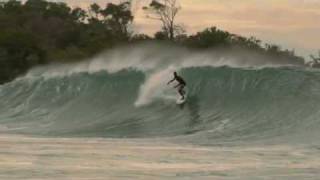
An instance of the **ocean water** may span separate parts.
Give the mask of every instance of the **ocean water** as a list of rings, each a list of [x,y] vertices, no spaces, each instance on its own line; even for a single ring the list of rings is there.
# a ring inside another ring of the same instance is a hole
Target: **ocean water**
[[[57,64],[35,68],[25,75],[10,83],[0,86],[0,179],[246,179],[298,179],[318,179],[320,172],[320,117],[320,71],[284,64],[278,64],[274,61],[252,59],[242,60],[227,56],[222,57],[210,52],[191,52],[185,49],[176,49],[159,46],[145,46],[109,51],[91,60],[75,64]],[[177,105],[175,100],[179,97],[173,86],[165,84],[171,79],[175,70],[187,81],[188,99],[184,105]]]

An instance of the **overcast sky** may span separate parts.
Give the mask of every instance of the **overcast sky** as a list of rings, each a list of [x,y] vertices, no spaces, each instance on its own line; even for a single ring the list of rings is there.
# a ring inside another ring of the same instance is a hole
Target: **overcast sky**
[[[202,30],[206,27],[215,26],[233,33],[248,36],[255,36],[264,41],[278,44],[286,48],[295,49],[298,54],[306,56],[317,51],[320,47],[320,0],[180,0],[180,4],[182,9],[177,20],[185,25],[188,33],[193,33]],[[159,30],[159,22],[147,19],[139,7],[136,12],[135,27],[136,31],[149,34]],[[117,2],[117,0],[55,0],[66,2],[73,6],[87,7],[90,3],[96,2],[104,6],[108,2]],[[145,0],[135,0],[139,5],[146,5]]]

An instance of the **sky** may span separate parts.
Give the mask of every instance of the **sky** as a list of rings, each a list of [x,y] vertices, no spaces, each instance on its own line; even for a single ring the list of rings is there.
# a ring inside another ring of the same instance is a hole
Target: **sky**
[[[187,33],[191,34],[202,30],[207,27],[216,26],[221,29],[226,30],[232,33],[242,35],[247,37],[254,36],[260,39],[264,42],[278,44],[285,48],[294,49],[298,55],[301,55],[306,57],[310,54],[316,54],[320,47],[320,0],[180,0],[181,11],[178,13],[177,22],[182,24],[186,27]],[[159,29],[160,25],[158,21],[147,19],[143,11],[138,7],[148,4],[148,0],[136,0],[135,17],[134,28],[140,33],[152,34]],[[118,2],[118,0],[55,0],[65,2],[74,7],[77,6],[85,8],[94,1],[104,7],[107,2]]]

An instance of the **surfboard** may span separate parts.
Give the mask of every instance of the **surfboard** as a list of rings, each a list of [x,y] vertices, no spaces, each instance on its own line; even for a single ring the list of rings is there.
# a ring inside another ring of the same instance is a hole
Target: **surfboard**
[[[176,102],[176,104],[180,105],[185,103],[187,99],[187,93],[183,96],[185,96],[184,99],[180,99],[182,98],[179,96]]]
[[[178,99],[176,102],[176,104],[180,105],[185,103],[186,101],[186,97],[183,99]]]

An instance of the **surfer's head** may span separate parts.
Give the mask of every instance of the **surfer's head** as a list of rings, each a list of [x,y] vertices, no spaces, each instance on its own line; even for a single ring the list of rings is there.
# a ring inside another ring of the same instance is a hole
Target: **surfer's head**
[[[176,77],[177,76],[177,72],[174,72],[174,76]]]

